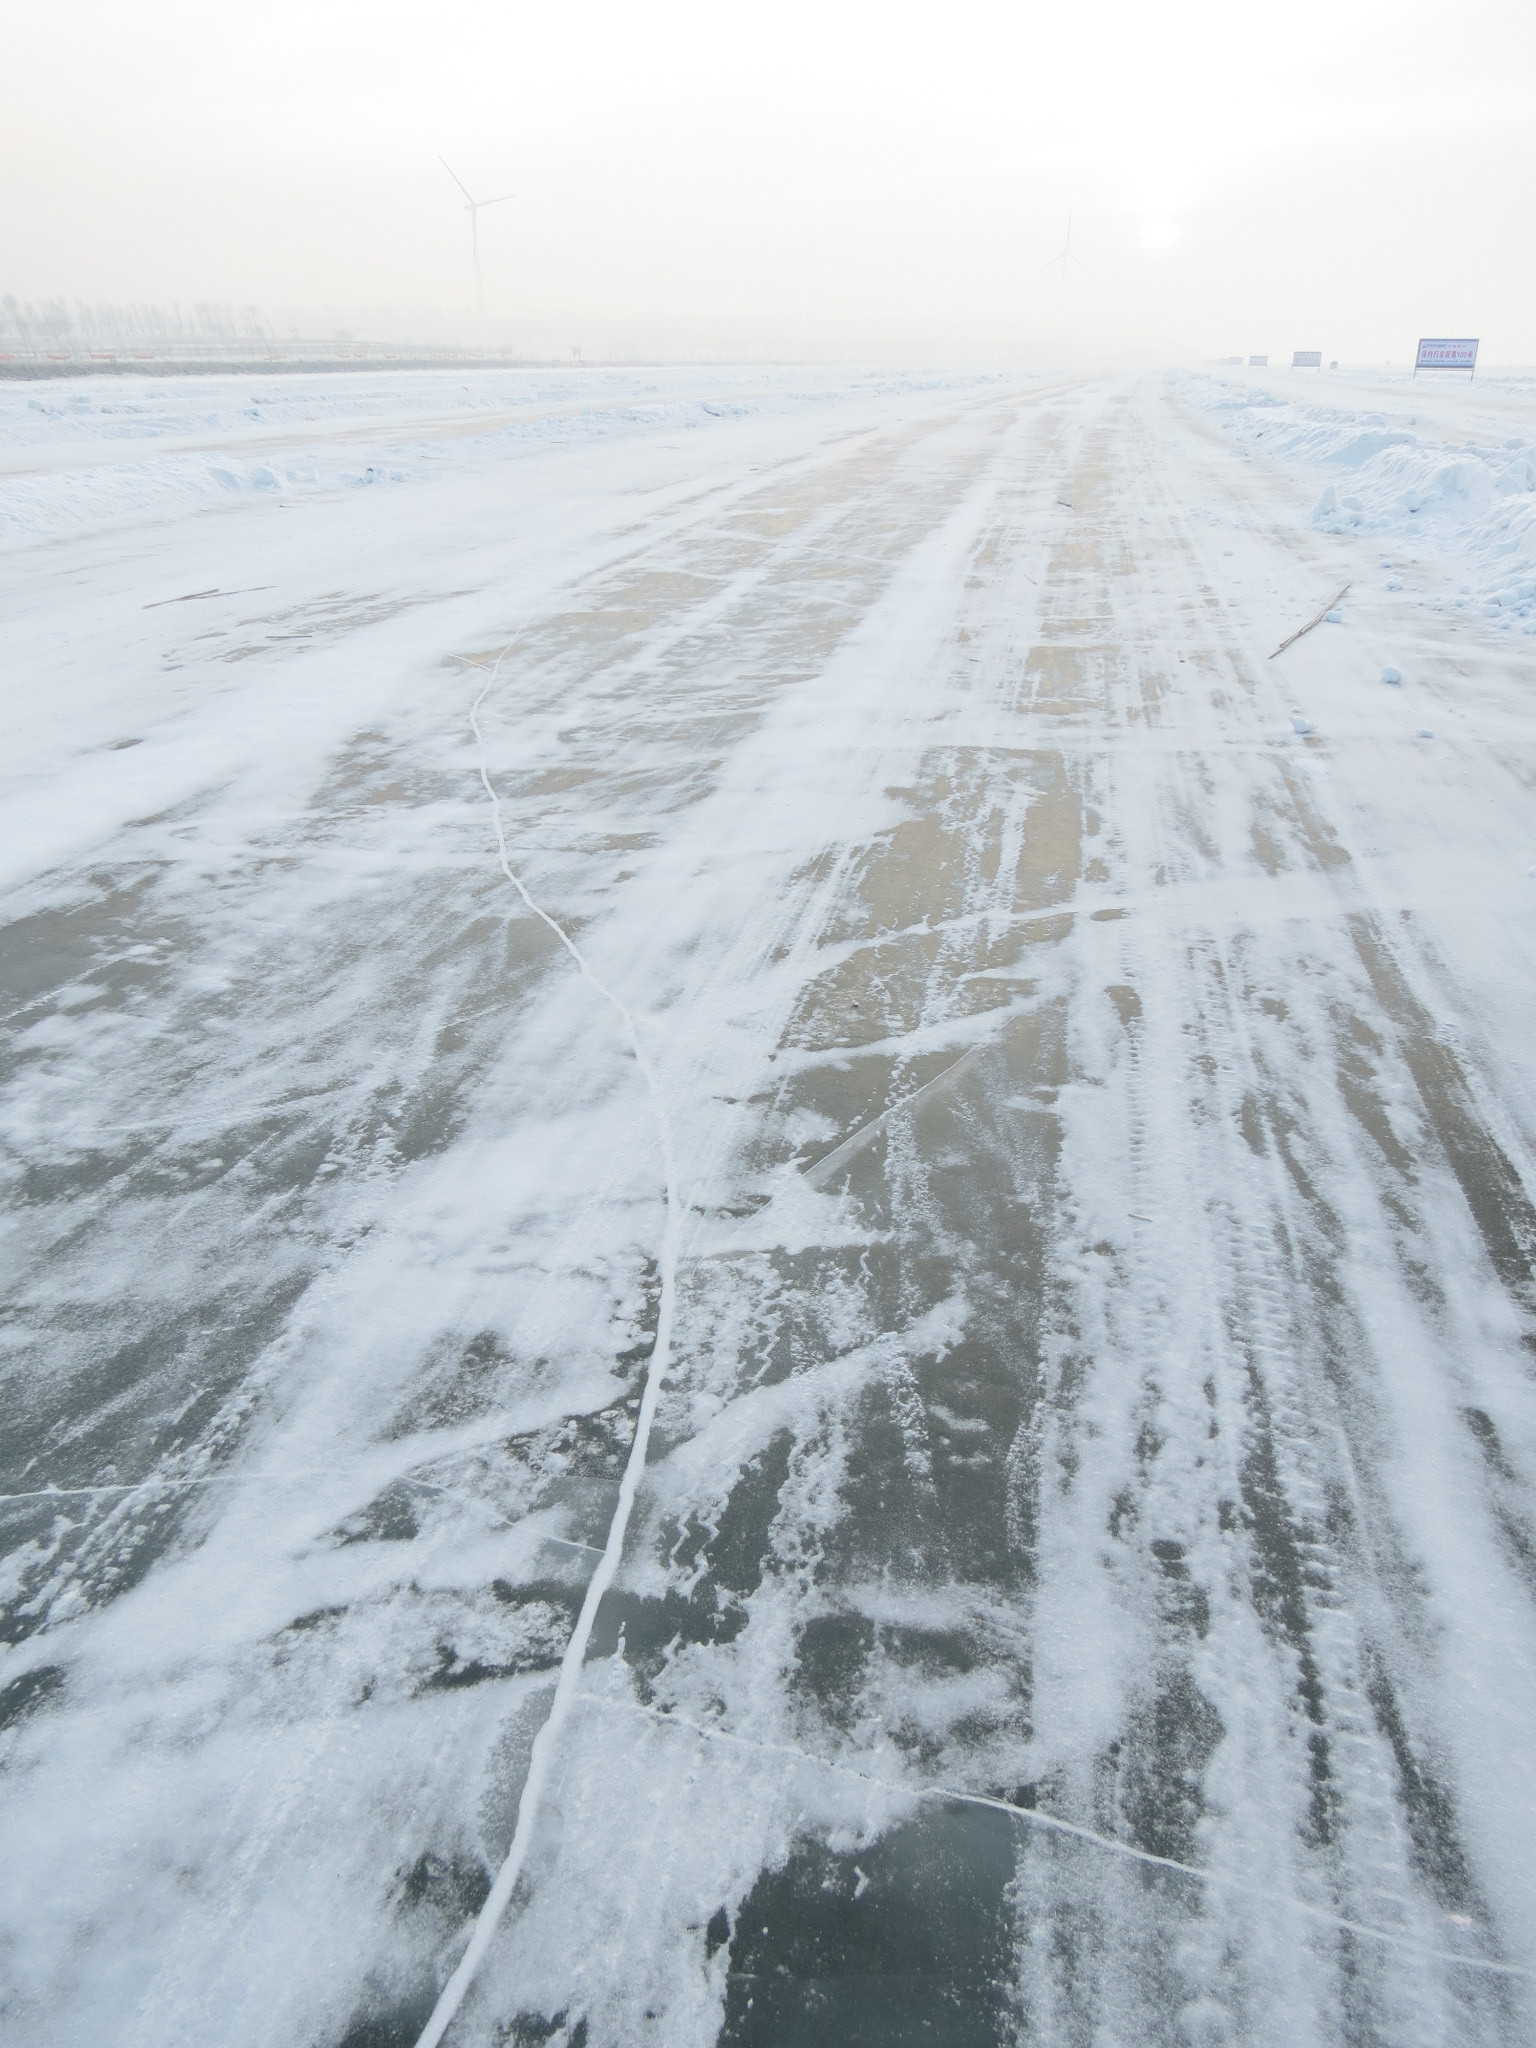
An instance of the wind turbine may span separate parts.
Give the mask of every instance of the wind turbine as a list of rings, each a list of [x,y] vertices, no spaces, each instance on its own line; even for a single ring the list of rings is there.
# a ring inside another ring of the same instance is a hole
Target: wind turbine
[[[484,305],[480,255],[478,243],[478,211],[514,198],[515,194],[501,195],[477,202],[441,155],[438,159],[463,194],[467,203],[465,210],[469,212],[471,219],[478,310],[480,317],[484,318]]]
[[[1069,208],[1069,214],[1066,241],[1063,251],[1044,266],[1048,270],[1060,265],[1061,269],[1061,309],[1064,314],[1066,288],[1070,265],[1075,264],[1079,267],[1087,267],[1071,252],[1071,240],[1073,213]]]

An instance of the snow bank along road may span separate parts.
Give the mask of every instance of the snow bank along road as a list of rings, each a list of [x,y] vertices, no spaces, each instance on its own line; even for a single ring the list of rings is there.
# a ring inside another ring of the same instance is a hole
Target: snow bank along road
[[[4,1169],[0,2013],[15,2044],[643,2043],[1527,2043],[1536,2037],[1536,1032],[1531,1031],[1536,895],[1536,385],[885,376],[745,371],[0,385]],[[1338,621],[1269,652],[1347,581]]]

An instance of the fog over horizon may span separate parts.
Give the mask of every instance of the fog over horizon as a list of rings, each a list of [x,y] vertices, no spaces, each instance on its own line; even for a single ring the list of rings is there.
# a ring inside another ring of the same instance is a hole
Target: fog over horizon
[[[282,330],[349,319],[399,335],[480,337],[542,354],[773,354],[1154,360],[1316,347],[1345,360],[1406,363],[1419,333],[1479,334],[1486,363],[1536,363],[1536,279],[1527,224],[1536,175],[1536,13],[1506,0],[1447,7],[1362,0],[1257,11],[1193,0],[1153,13],[1116,0],[1081,10],[785,5],[720,13],[695,4],[548,12],[455,0],[431,18],[395,3],[301,8],[291,0],[239,15],[167,0],[142,16],[87,0],[69,12],[32,10],[12,22],[0,98],[0,293],[28,303],[258,305]],[[485,319],[477,314],[468,217],[440,155],[476,195],[516,194],[480,217]],[[1060,284],[1069,216],[1074,260]]]

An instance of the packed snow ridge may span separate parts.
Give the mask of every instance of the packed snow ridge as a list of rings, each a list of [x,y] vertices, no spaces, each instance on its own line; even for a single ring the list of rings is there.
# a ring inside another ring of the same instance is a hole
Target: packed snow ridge
[[[1256,452],[1326,480],[1310,516],[1320,533],[1364,533],[1461,565],[1468,584],[1451,602],[1473,601],[1498,625],[1536,634],[1536,442],[1526,433],[1464,436],[1465,422],[1446,417],[1447,394],[1409,385],[1394,410],[1316,403],[1278,391],[1272,378],[1250,386],[1191,376],[1186,387],[1195,403],[1225,418],[1235,436]],[[1505,378],[1496,386],[1501,396],[1525,390],[1536,396],[1536,380]]]

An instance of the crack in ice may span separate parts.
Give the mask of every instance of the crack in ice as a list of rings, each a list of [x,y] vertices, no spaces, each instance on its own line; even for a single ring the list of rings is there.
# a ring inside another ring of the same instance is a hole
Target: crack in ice
[[[665,1174],[666,1219],[659,1265],[661,1284],[655,1344],[650,1357],[635,1432],[607,1539],[564,1653],[550,1711],[533,1744],[512,1841],[463,1954],[418,2039],[417,2048],[436,2048],[456,2015],[484,1957],[522,1871],[559,1737],[570,1715],[597,1609],[616,1574],[670,1352],[681,1219],[671,1126],[656,1076],[647,1058],[635,1015],[596,975],[565,929],[534,900],[510,863],[499,800],[487,770],[479,712],[508,652],[503,648],[470,711],[481,781],[491,805],[502,871],[526,906],[557,936],[587,983],[622,1019],[655,1115]]]
[[[618,1708],[660,1726],[686,1729],[703,1740],[797,1761],[904,1798],[957,1803],[990,1810],[1041,1829],[1075,1839],[1145,1866],[1171,1871],[1213,1888],[1234,1891],[1275,1906],[1287,1908],[1324,1925],[1390,1946],[1411,1947],[1420,1955],[1447,1965],[1536,1982],[1536,1970],[1515,1964],[1426,1947],[1407,1930],[1391,1930],[1344,1917],[1292,1897],[1284,1898],[1255,1884],[1148,1851],[1071,1822],[1044,1809],[1021,1806],[1002,1798],[942,1785],[906,1785],[785,1744],[770,1743],[698,1723],[681,1714],[666,1712],[639,1703],[586,1693],[580,1701],[585,1706]]]
[[[833,1175],[868,1147],[893,1118],[903,1111],[912,1109],[946,1085],[953,1083],[984,1048],[974,1045],[943,1071],[857,1129],[830,1152],[803,1169],[803,1176],[808,1185],[820,1190]]]

